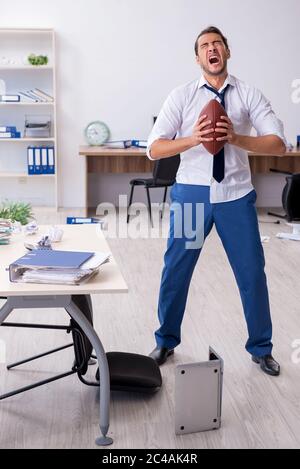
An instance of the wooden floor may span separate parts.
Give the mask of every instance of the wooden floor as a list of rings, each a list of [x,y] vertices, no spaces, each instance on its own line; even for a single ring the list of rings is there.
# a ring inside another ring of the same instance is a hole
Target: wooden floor
[[[261,223],[261,234],[271,237],[270,243],[264,244],[268,280],[274,327],[274,356],[281,362],[282,374],[279,378],[267,377],[250,359],[243,347],[247,338],[246,328],[237,287],[217,234],[214,230],[206,243],[192,281],[183,327],[182,342],[172,359],[162,367],[163,387],[159,393],[151,397],[116,393],[112,394],[110,435],[114,438],[114,448],[300,448],[300,363],[292,363],[293,342],[300,338],[300,243],[275,239],[277,231],[289,231],[290,227]],[[84,386],[73,376],[7,400],[0,402],[0,448],[95,448],[94,441],[98,433],[98,398],[96,389]],[[153,332],[157,326],[156,309],[166,239],[114,239],[109,241],[112,251],[129,286],[129,295],[103,295],[93,298],[95,327],[107,351],[124,351],[148,354],[154,346]],[[222,428],[217,431],[176,437],[174,431],[174,368],[176,364],[207,360],[209,344],[223,357],[225,363]],[[63,331],[21,330],[0,328],[0,338],[7,344],[7,363],[68,343],[70,339]],[[6,371],[5,365],[1,365],[0,393],[69,369],[73,359],[71,350],[63,352],[21,367],[14,371]],[[67,323],[67,317],[61,310],[38,310],[29,314],[19,311],[12,314],[10,320],[62,323]],[[65,220],[66,213],[48,215],[41,212],[38,217],[41,223],[48,222],[59,223]],[[90,376],[94,376],[95,368],[91,367]]]

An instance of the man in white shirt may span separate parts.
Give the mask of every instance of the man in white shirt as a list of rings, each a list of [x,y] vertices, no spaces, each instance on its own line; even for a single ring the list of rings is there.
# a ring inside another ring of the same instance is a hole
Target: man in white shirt
[[[280,375],[280,367],[272,355],[272,327],[266,278],[264,270],[265,263],[255,206],[256,193],[252,185],[248,156],[249,151],[283,155],[286,150],[285,140],[282,123],[276,117],[270,104],[260,91],[227,74],[227,64],[230,54],[227,39],[218,28],[210,27],[200,33],[195,44],[196,60],[204,72],[201,78],[173,90],[165,102],[148,140],[148,157],[153,160],[171,157],[177,154],[181,154],[181,162],[171,194],[172,202],[184,210],[185,204],[192,204],[192,225],[196,223],[197,204],[204,204],[204,224],[202,228],[205,239],[215,225],[224,247],[238,284],[249,334],[246,349],[252,356],[252,360],[260,365],[261,369],[269,375],[276,376]],[[178,237],[175,233],[175,211],[171,210],[170,232],[160,290],[158,312],[160,327],[155,334],[157,346],[150,355],[159,365],[163,364],[181,341],[180,329],[186,304],[190,281],[202,248],[187,249],[187,236]],[[223,117],[215,130],[205,116],[199,117],[201,110],[212,99],[217,99],[225,107],[228,117]],[[224,149],[216,156],[210,155],[201,143],[213,140],[207,136],[214,131],[221,135],[217,140],[226,142]],[[253,126],[257,132],[257,137],[249,136]],[[182,233],[187,232],[182,225]]]

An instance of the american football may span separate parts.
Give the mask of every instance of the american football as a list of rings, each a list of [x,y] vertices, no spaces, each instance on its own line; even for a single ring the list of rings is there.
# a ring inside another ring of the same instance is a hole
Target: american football
[[[212,124],[209,124],[209,127],[206,128],[214,128],[215,130],[217,122],[222,122],[221,116],[227,117],[227,114],[223,106],[216,100],[212,99],[202,110],[199,117],[204,116],[202,115],[207,115],[207,119],[204,120],[210,120]],[[218,154],[221,149],[226,145],[226,141],[217,142],[219,141],[215,140],[225,135],[221,133],[212,132],[214,133],[209,134],[204,137],[209,138],[214,138],[214,140],[210,142],[202,142],[207,151],[213,155]]]

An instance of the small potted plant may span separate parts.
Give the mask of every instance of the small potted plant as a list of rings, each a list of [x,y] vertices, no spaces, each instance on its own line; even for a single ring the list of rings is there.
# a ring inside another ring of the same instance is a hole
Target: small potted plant
[[[9,220],[14,223],[17,222],[24,226],[28,224],[33,218],[32,208],[30,204],[25,203],[21,202],[3,202],[0,206],[0,219]]]
[[[31,65],[36,66],[40,66],[47,65],[48,63],[48,57],[44,55],[40,55],[30,54],[28,57],[28,61]]]

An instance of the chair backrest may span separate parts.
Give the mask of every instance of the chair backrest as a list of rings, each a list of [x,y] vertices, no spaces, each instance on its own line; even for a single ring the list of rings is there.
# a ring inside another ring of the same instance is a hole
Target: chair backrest
[[[160,180],[171,183],[175,183],[177,173],[180,163],[180,156],[179,154],[173,157],[156,160],[154,165],[153,172],[153,177],[155,181]]]
[[[294,174],[286,178],[287,183],[283,191],[282,198],[282,203],[287,215],[288,222],[300,222],[300,174]]]

